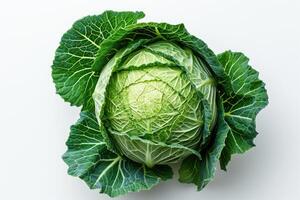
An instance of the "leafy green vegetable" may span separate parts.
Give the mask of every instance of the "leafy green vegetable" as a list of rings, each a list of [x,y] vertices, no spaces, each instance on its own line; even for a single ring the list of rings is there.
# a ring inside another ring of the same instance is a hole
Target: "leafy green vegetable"
[[[97,16],[89,16],[75,22],[71,29],[65,33],[57,50],[52,68],[52,76],[58,93],[65,101],[82,108],[80,118],[75,125],[71,126],[71,132],[67,143],[68,149],[63,158],[69,167],[68,173],[84,180],[91,189],[97,189],[113,197],[131,192],[149,189],[161,181],[172,178],[171,164],[182,162],[179,172],[179,181],[185,183],[195,183],[199,191],[206,186],[214,177],[218,162],[224,171],[233,154],[242,153],[254,146],[253,140],[257,134],[255,127],[255,118],[258,112],[267,105],[268,99],[264,84],[258,77],[258,73],[248,64],[248,58],[241,53],[228,51],[216,56],[203,41],[189,34],[182,24],[172,25],[165,23],[136,23],[145,15],[141,12],[119,12],[107,11]]]

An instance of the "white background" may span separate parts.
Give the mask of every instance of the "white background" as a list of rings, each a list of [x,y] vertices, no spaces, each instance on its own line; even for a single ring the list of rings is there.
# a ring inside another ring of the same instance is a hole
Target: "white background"
[[[227,173],[219,170],[214,181],[201,192],[196,192],[193,185],[179,184],[176,179],[162,183],[151,190],[127,195],[116,199],[129,200],[181,199],[234,200],[300,200],[300,134],[299,130],[300,120],[300,91],[299,87],[300,69],[300,2],[296,0],[253,0],[249,1],[233,0],[183,0],[179,1],[171,0],[58,0],[39,1],[29,0],[23,1],[7,0],[0,3],[0,108],[0,132],[1,136],[0,147],[1,162],[0,167],[0,200],[17,200],[21,199],[40,200],[89,200],[110,199],[105,195],[101,195],[96,191],[92,191],[80,180],[67,175],[67,167],[60,157],[66,151],[65,142],[69,133],[69,126],[77,120],[80,109],[68,106],[55,92],[51,77],[51,63],[62,34],[69,29],[74,21],[89,14],[99,14],[108,9],[115,10],[143,10],[146,14],[144,21],[159,21],[173,23],[183,22],[191,33],[201,38],[217,53],[230,49],[243,52],[251,58],[251,64],[260,72],[260,76],[266,83],[270,100],[270,105],[257,116],[257,129],[259,134],[256,140],[257,147],[243,155],[234,156]]]

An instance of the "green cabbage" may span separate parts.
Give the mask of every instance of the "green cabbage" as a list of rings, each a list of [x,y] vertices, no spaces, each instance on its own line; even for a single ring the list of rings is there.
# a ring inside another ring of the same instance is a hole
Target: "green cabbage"
[[[97,16],[88,16],[74,23],[71,29],[64,34],[56,53],[52,68],[52,75],[58,94],[66,101],[76,106],[81,106],[80,119],[71,128],[70,136],[67,142],[68,149],[62,158],[69,166],[68,174],[82,178],[91,189],[97,189],[111,196],[116,196],[130,192],[149,189],[161,181],[172,178],[171,164],[181,162],[179,173],[179,181],[186,183],[195,183],[199,191],[213,179],[218,162],[225,171],[232,154],[243,153],[254,146],[253,140],[257,134],[255,127],[255,117],[260,110],[267,105],[268,99],[264,84],[258,77],[258,73],[248,64],[248,58],[241,53],[227,51],[216,56],[203,41],[189,34],[182,24],[174,25],[163,23],[136,23],[145,15],[141,12],[119,12],[107,11]]]

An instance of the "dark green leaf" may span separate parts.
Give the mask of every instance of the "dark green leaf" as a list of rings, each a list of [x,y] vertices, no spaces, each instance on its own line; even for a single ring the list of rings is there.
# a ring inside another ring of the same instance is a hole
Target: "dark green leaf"
[[[119,12],[107,11],[102,14],[95,16],[89,16],[75,22],[71,29],[64,34],[56,53],[52,68],[52,76],[56,87],[57,93],[61,95],[64,100],[69,102],[73,105],[79,106],[84,105],[84,109],[89,109],[93,108],[93,102],[91,98],[93,92],[101,70],[101,67],[97,71],[92,69],[98,51],[101,43],[111,35],[120,29],[132,24],[136,23],[138,19],[142,18],[145,15],[141,12]]]
[[[106,149],[106,145],[100,132],[98,124],[95,118],[94,114],[87,112],[81,112],[80,118],[75,125],[71,126],[71,132],[69,137],[67,141],[68,150],[63,156],[64,161],[70,166],[68,172],[70,175],[77,176],[83,175],[85,173],[97,162],[99,152],[100,152]]]
[[[100,193],[105,193],[112,197],[128,193],[129,192],[134,192],[142,190],[146,190],[151,188],[162,180],[166,180],[172,178],[172,170],[169,166],[163,165],[160,166],[158,165],[152,168],[148,168],[142,164],[136,163],[127,159],[124,159],[116,155],[109,152],[103,152],[103,154],[100,154],[99,159],[96,165],[87,173],[81,177],[89,186],[92,189],[100,189]]]
[[[226,166],[230,160],[231,154],[243,153],[254,146],[253,140],[257,135],[255,122],[255,118],[258,112],[268,104],[268,99],[264,84],[258,77],[258,73],[248,64],[249,60],[246,56],[241,53],[237,53],[228,51],[218,55],[219,62],[223,65],[228,81],[224,81],[222,86],[220,87],[221,95],[225,112],[224,117],[230,128],[226,142],[226,148],[225,148],[220,161],[222,169],[226,170]]]
[[[162,180],[166,180],[172,178],[172,171],[169,166],[159,165],[152,168],[148,168],[142,164],[136,163],[107,150],[106,146],[98,125],[95,115],[89,112],[83,111],[80,118],[76,124],[72,126],[70,136],[67,142],[68,150],[63,157],[64,161],[69,165],[69,174],[73,176],[78,176],[86,182],[91,189],[100,189],[100,191],[111,196],[116,196],[130,192],[149,189],[160,182]]]

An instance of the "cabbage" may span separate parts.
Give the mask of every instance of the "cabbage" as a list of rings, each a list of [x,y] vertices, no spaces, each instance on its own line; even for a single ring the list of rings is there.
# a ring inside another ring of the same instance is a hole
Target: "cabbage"
[[[71,29],[64,34],[56,53],[52,68],[52,75],[58,94],[66,101],[81,108],[80,118],[72,127],[67,143],[68,149],[63,158],[69,167],[68,174],[82,178],[91,189],[97,189],[111,196],[116,196],[132,192],[149,189],[161,181],[172,178],[171,164],[182,163],[179,172],[179,181],[185,183],[194,183],[200,191],[213,179],[218,162],[225,171],[232,154],[243,153],[254,146],[253,140],[257,134],[255,127],[255,118],[258,112],[267,105],[268,99],[264,84],[258,77],[258,73],[248,63],[249,59],[242,53],[229,51],[216,55],[211,51],[203,41],[189,34],[182,24],[174,25],[163,23],[136,23],[145,15],[141,12],[119,12],[107,11],[100,15],[86,17],[75,22]]]

